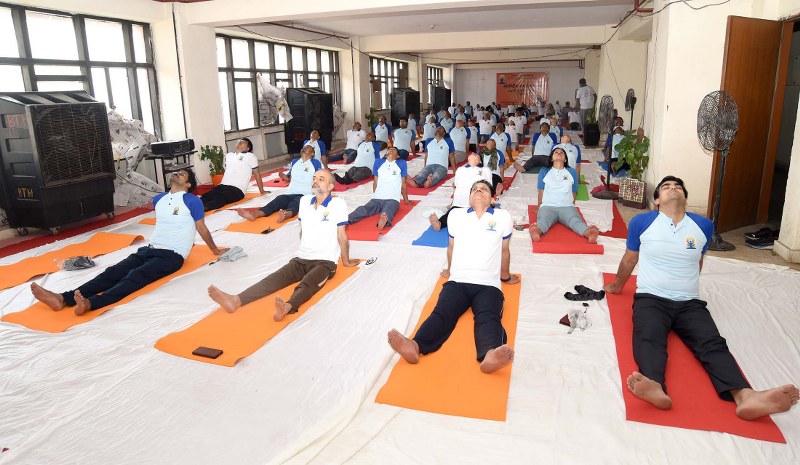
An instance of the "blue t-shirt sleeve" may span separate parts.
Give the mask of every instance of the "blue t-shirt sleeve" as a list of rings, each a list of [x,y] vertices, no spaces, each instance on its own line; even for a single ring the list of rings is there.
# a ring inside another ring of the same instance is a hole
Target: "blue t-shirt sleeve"
[[[445,140],[448,146],[449,152],[451,153],[455,151],[454,145],[451,138],[447,138],[443,140]]]
[[[376,132],[376,129],[378,125],[378,123],[377,123],[373,125],[372,128],[373,133]]]
[[[506,133],[504,133],[506,137],[507,141],[507,148],[510,148],[512,143],[511,139],[510,134]]]
[[[381,158],[380,155],[380,144],[376,142],[372,142],[374,153],[376,159]]]
[[[160,193],[156,195],[153,199],[153,206],[155,207],[158,201],[166,195],[166,192],[162,193]]]
[[[575,145],[578,154],[576,159],[576,163],[580,163],[582,162],[582,158],[581,151],[579,146]]]
[[[204,206],[200,198],[190,193],[186,193],[183,196],[184,205],[185,204],[189,210],[192,217],[196,222],[204,218]]]
[[[310,160],[315,171],[322,169],[323,167],[320,161],[314,158],[313,158]]]
[[[372,171],[374,176],[378,176],[378,170],[382,165],[385,162],[385,158],[377,158],[374,163],[373,165],[373,169]]]
[[[544,180],[547,173],[548,171],[549,173],[549,168],[542,168],[539,173],[538,175],[537,184],[537,189],[543,190],[545,189],[545,185]]]
[[[503,153],[501,151],[497,150],[496,150],[499,155],[499,165],[505,165],[505,157]]]
[[[427,152],[427,147],[430,142],[434,140],[433,138],[428,138],[425,142],[425,148]]]
[[[633,217],[628,226],[628,235],[626,243],[626,248],[637,253],[639,251],[641,243],[641,236],[646,230],[655,220],[658,214],[658,210],[640,214]]]
[[[557,138],[556,138],[555,134],[551,133],[549,133],[550,138],[552,139],[554,144],[558,144]]]
[[[705,254],[707,251],[708,245],[711,241],[713,237],[714,231],[713,226],[713,222],[709,219],[703,216],[692,213],[686,213],[700,228],[703,232],[706,237],[706,243],[702,249],[702,253]]]
[[[399,159],[396,162],[400,169],[401,175],[401,177],[406,177],[407,175],[407,163],[405,160]]]
[[[318,140],[317,142],[320,147],[320,154],[322,155],[326,155],[327,153],[327,149],[325,144],[322,140]]]
[[[392,127],[391,125],[387,123],[386,125],[388,134],[392,134]]]
[[[534,134],[531,142],[534,147],[537,142],[539,137],[540,137],[541,133],[536,132],[538,133]]]
[[[577,193],[579,188],[579,180],[576,170],[571,167],[566,168],[573,178],[573,193]]]

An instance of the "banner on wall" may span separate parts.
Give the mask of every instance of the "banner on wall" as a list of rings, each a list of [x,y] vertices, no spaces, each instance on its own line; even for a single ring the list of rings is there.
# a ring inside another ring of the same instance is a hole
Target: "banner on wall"
[[[496,102],[500,105],[504,107],[510,104],[518,104],[522,102],[529,106],[535,105],[538,101],[547,102],[548,94],[549,72],[523,72],[521,73],[497,73],[496,80]]]

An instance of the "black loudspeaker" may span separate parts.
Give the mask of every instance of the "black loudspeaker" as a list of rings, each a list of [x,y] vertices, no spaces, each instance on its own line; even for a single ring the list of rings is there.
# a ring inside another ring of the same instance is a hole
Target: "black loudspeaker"
[[[6,210],[11,227],[23,229],[27,227],[54,228],[105,213],[110,215],[114,212],[113,198],[115,174],[106,105],[96,101],[87,93],[81,92],[25,92],[0,94],[0,207]]]
[[[438,112],[443,108],[448,109],[452,102],[451,97],[451,90],[443,87],[434,87],[434,97],[433,102],[435,111]]]
[[[391,122],[394,127],[399,127],[399,120],[407,118],[410,113],[416,114],[419,122],[420,112],[420,92],[410,88],[394,88],[391,95]]]
[[[595,147],[599,146],[600,136],[601,134],[599,126],[597,123],[587,123],[583,129],[583,142],[586,147]]]
[[[329,150],[331,149],[333,133],[333,106],[332,95],[317,88],[289,88],[286,92],[286,99],[293,118],[285,123],[284,133],[287,149],[290,154],[296,154],[301,151],[303,142],[309,139],[311,131],[315,129],[319,131],[321,139]]]
[[[167,141],[151,143],[150,147],[153,155],[165,156],[169,156],[177,154],[187,153],[193,151],[195,147],[194,140],[192,139],[185,139],[183,140]]]

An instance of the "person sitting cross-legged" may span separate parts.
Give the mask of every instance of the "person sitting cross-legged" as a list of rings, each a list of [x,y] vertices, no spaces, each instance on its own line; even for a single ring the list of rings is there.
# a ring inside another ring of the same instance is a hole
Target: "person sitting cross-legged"
[[[558,144],[555,134],[551,133],[549,124],[543,121],[540,125],[540,132],[534,134],[531,143],[533,149],[531,158],[523,164],[515,162],[513,166],[520,172],[524,172],[536,167],[548,166],[550,155],[554,146]]]
[[[236,153],[227,153],[224,159],[225,170],[221,183],[202,195],[201,199],[205,211],[217,210],[231,203],[237,202],[243,199],[250,182],[251,176],[254,176],[260,194],[265,195],[262,178],[258,166],[258,160],[252,152],[252,142],[247,138],[243,138],[238,141],[236,148]]]
[[[579,185],[578,176],[575,170],[568,165],[566,151],[560,147],[555,147],[549,158],[548,167],[542,169],[538,175],[538,209],[536,221],[531,224],[529,231],[531,237],[534,242],[540,241],[542,236],[557,222],[568,227],[577,234],[587,238],[589,243],[596,244],[599,231],[595,225],[587,226],[574,204]]]
[[[358,207],[348,216],[348,223],[353,224],[375,214],[380,214],[376,229],[382,230],[385,226],[392,224],[393,219],[399,208],[401,198],[406,205],[412,204],[408,197],[406,184],[407,168],[406,160],[399,159],[399,151],[394,147],[390,147],[387,151],[385,158],[380,158],[374,161],[373,171],[374,177],[372,199],[364,205]]]
[[[348,169],[343,177],[335,173],[335,180],[342,184],[350,184],[358,182],[373,176],[372,167],[376,159],[380,157],[380,146],[375,140],[375,134],[371,132],[367,134],[367,140],[359,144],[353,166]]]
[[[454,170],[456,169],[453,141],[449,138],[445,138],[445,129],[439,126],[436,130],[435,137],[426,141],[425,167],[421,170],[415,178],[409,177],[407,183],[413,187],[418,187],[421,185],[426,188],[436,185],[446,177],[448,170],[448,160]]]
[[[276,197],[264,206],[254,212],[244,209],[237,209],[239,215],[249,221],[254,221],[261,217],[269,216],[278,211],[279,223],[298,214],[301,196],[311,194],[311,181],[314,173],[322,168],[321,164],[314,156],[314,149],[310,146],[304,146],[301,152],[301,157],[292,160],[288,176],[282,172],[278,175],[284,182],[288,180],[289,184],[284,193]]]
[[[232,313],[242,306],[266,296],[295,283],[298,283],[289,299],[285,301],[279,296],[275,296],[273,320],[280,321],[288,314],[296,313],[300,305],[306,302],[321,289],[325,282],[334,277],[340,256],[343,265],[347,267],[358,265],[358,260],[351,260],[349,256],[349,244],[345,229],[347,224],[347,205],[343,199],[330,196],[336,184],[333,175],[327,170],[322,169],[313,173],[313,179],[311,185],[312,194],[302,196],[298,215],[301,229],[300,246],[296,257],[292,259],[284,266],[238,294],[227,294],[212,284],[208,289],[209,296],[227,311]]]
[[[705,253],[713,235],[713,224],[708,218],[686,212],[687,192],[682,179],[672,176],[665,176],[656,187],[653,194],[657,210],[637,215],[630,221],[625,253],[620,262],[615,280],[603,288],[610,294],[620,294],[637,263],[639,267],[636,292],[633,297],[632,334],[633,355],[638,368],[627,377],[627,389],[640,399],[660,409],[672,408],[672,400],[667,393],[665,375],[668,353],[668,333],[673,330],[701,363],[720,398],[735,403],[735,413],[744,420],[752,420],[789,410],[800,399],[800,392],[795,385],[789,384],[761,391],[754,390],[742,374],[707,307],[707,302],[700,299],[700,274]],[[674,383],[683,382],[679,373],[674,373]]]
[[[513,225],[509,212],[492,208],[492,187],[488,181],[480,180],[473,184],[470,191],[469,209],[460,208],[451,212],[448,224],[449,239],[448,252],[448,267],[440,274],[449,281],[444,283],[433,312],[422,324],[412,339],[406,337],[394,328],[388,334],[388,341],[393,350],[411,364],[418,363],[421,355],[426,355],[436,351],[445,343],[453,331],[460,317],[471,307],[473,313],[475,346],[480,370],[485,373],[491,373],[512,363],[515,351],[507,344],[507,336],[501,322],[504,300],[500,282],[515,284],[520,282],[519,276],[509,274],[510,260],[510,250],[509,246]]]
[[[358,146],[366,140],[367,133],[363,130],[360,122],[356,121],[353,126],[353,129],[347,131],[346,138],[346,148],[339,154],[327,156],[327,162],[335,161],[342,159],[344,164],[347,164],[349,158],[351,160],[355,158]]]

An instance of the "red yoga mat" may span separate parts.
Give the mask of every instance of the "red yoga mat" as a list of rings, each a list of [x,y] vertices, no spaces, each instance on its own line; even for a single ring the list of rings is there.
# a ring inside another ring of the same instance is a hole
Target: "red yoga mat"
[[[286,187],[290,184],[289,183],[288,181],[284,181],[278,177],[267,181],[263,181],[264,188],[268,190],[268,187]]]
[[[428,188],[420,187],[415,187],[407,186],[407,193],[410,195],[426,195],[436,189],[440,186],[446,181],[454,176],[453,174],[447,174],[440,182]]]
[[[604,254],[604,247],[600,244],[590,244],[586,238],[578,235],[567,227],[559,223],[555,223],[541,238],[539,242],[532,242],[533,253],[568,254]],[[529,205],[528,213],[530,222],[533,223],[537,215],[538,207],[535,205]]]
[[[628,228],[617,207],[616,202],[612,201],[613,220],[612,221],[612,229],[608,231],[600,234],[604,236],[610,237],[626,239],[628,234]]]
[[[736,416],[734,403],[720,399],[701,364],[675,333],[671,332],[668,337],[668,357],[665,375],[669,394],[674,404],[670,410],[661,410],[637,398],[626,387],[626,378],[638,368],[632,353],[632,334],[633,330],[632,313],[633,298],[636,288],[636,276],[631,276],[620,295],[606,294],[616,347],[627,420],[651,424],[689,429],[724,432],[754,439],[782,443],[786,441],[780,430],[768,416],[754,421],[743,420]],[[604,285],[614,281],[616,274],[603,273]]]
[[[350,240],[371,241],[378,241],[380,235],[385,234],[401,221],[420,201],[412,200],[411,205],[407,205],[401,200],[400,206],[393,219],[392,225],[378,231],[376,225],[380,215],[374,215],[363,219],[355,224],[351,224],[346,227],[348,237]]]
[[[342,184],[337,181],[334,188],[334,192],[341,192],[352,189],[359,186],[373,181],[374,177],[370,175],[370,177],[364,179],[360,181],[350,184]]]

